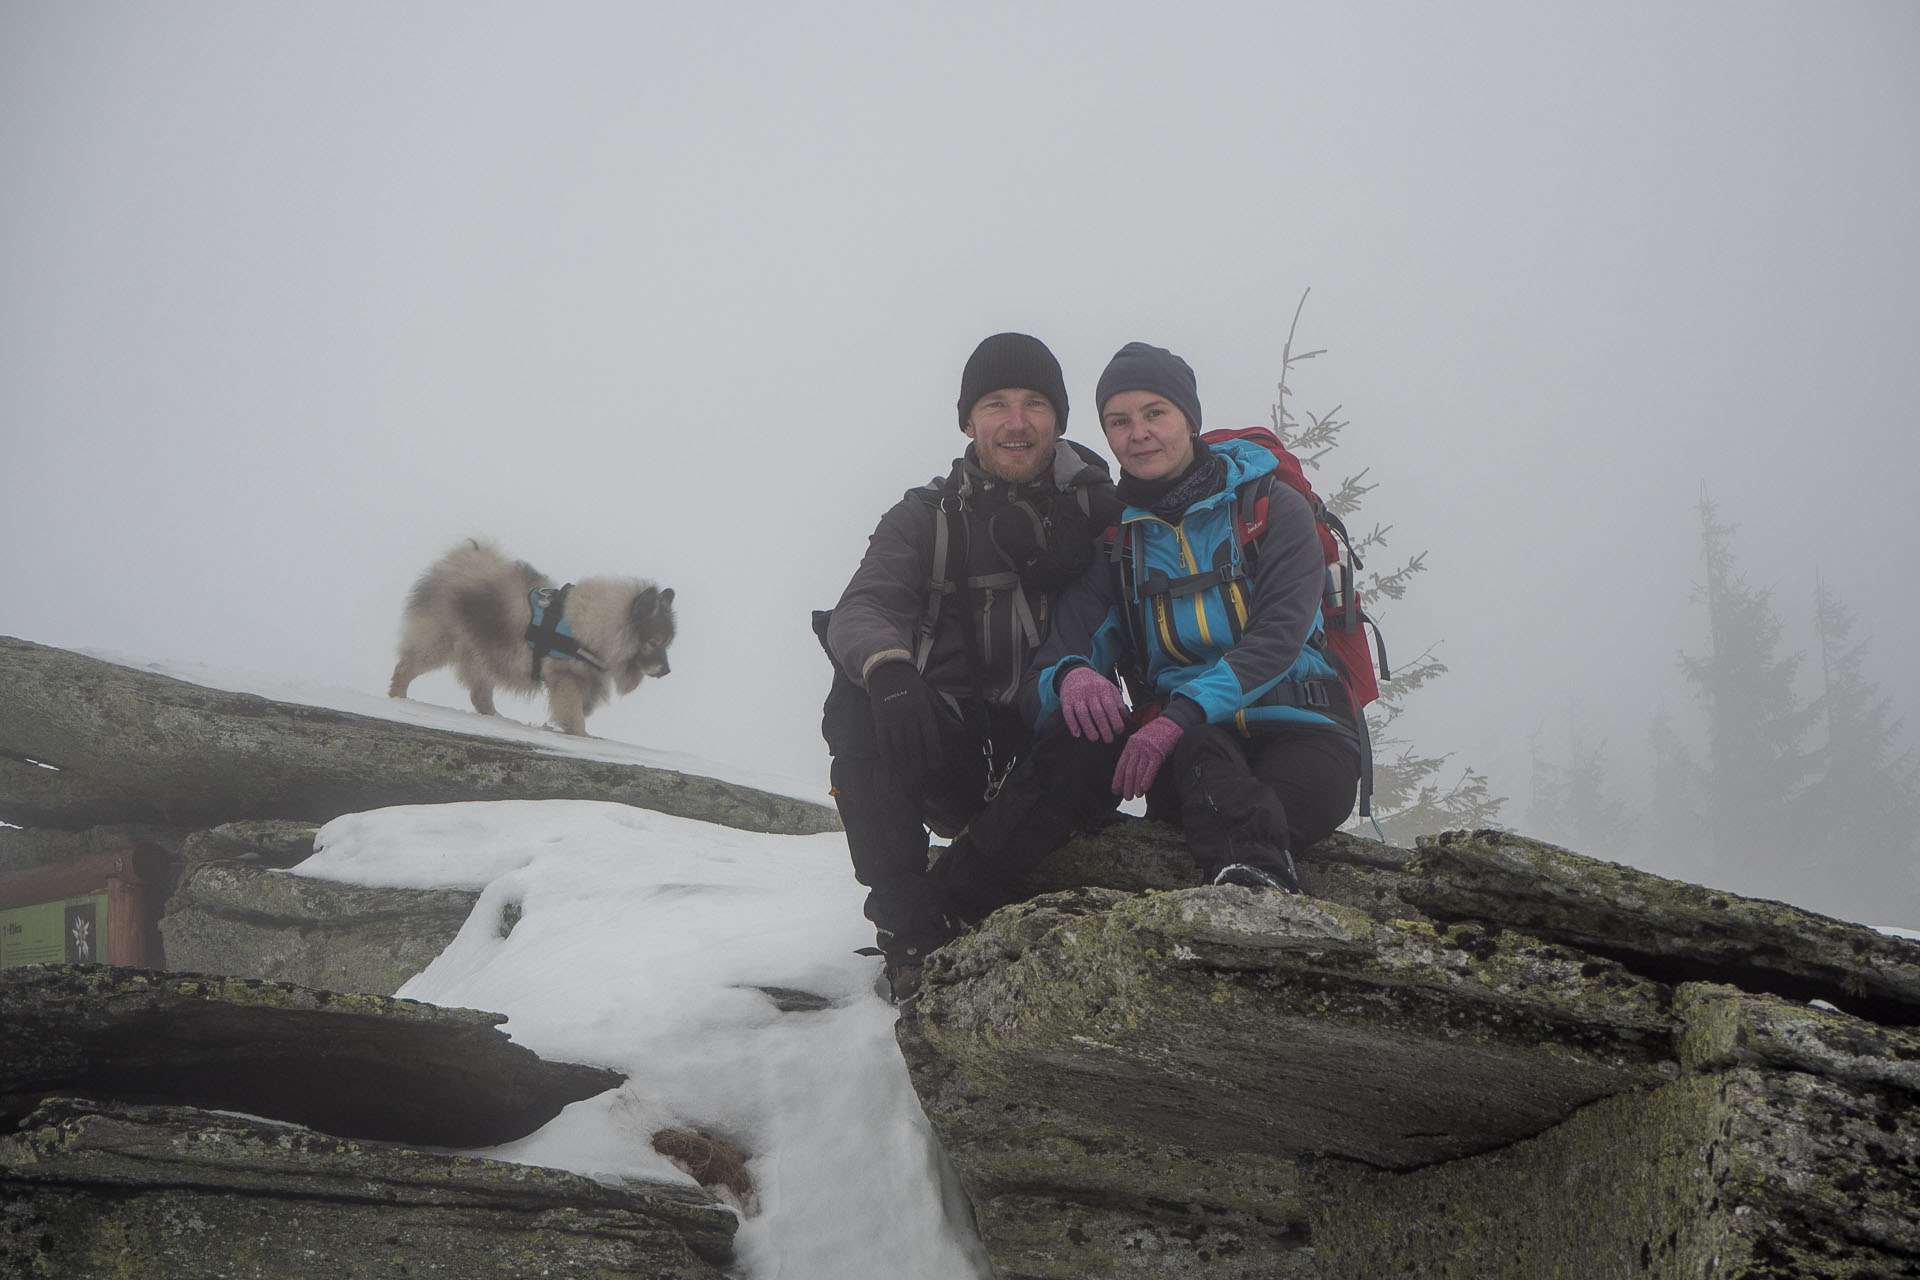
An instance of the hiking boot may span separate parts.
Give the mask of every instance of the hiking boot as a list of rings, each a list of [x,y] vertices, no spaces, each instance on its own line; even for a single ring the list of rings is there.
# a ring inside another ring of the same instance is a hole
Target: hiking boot
[[[887,996],[893,1004],[901,1005],[919,994],[926,956],[957,934],[957,930],[949,929],[938,934],[923,934],[910,938],[882,929],[877,931],[876,946],[859,949],[856,954],[883,956],[884,962],[882,984],[876,983],[876,992]]]
[[[1211,883],[1215,885],[1233,885],[1252,890],[1271,890],[1283,893],[1298,895],[1304,892],[1296,876],[1290,876],[1291,884],[1284,882],[1266,870],[1243,863],[1234,863],[1221,868],[1212,878]]]

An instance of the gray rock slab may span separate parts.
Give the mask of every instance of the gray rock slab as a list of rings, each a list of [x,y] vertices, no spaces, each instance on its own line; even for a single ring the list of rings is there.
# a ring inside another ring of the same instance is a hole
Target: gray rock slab
[[[339,1136],[459,1148],[498,1145],[533,1132],[571,1103],[619,1086],[625,1076],[605,1068],[546,1062],[496,1029],[503,1016],[372,995],[328,992],[281,983],[92,966],[26,966],[0,970],[0,1120],[21,1117],[48,1095],[65,1095],[236,1111],[296,1123]]]
[[[1112,1124],[1088,1114],[1015,1099],[989,1081],[976,1086],[955,1060],[944,1056],[925,1037],[902,1035],[901,1044],[921,1103],[963,1179],[979,1230],[1002,1280],[1080,1280],[1092,1276],[1148,1280],[1208,1280],[1238,1276],[1293,1280],[1318,1280],[1306,1231],[1312,1187],[1295,1161],[1247,1151],[1190,1147],[1116,1117]]]
[[[1536,1280],[1540,1277],[1805,1277],[1810,1280],[1871,1280],[1920,1274],[1920,1115],[1910,1095],[1865,1090],[1811,1074],[1735,1069],[1688,1076],[1671,1085],[1603,1100],[1546,1134],[1479,1157],[1403,1174],[1323,1169],[1310,1232],[1326,1280],[1416,1275],[1434,1280]]]
[[[1478,921],[1511,928],[1618,960],[1635,971],[1668,982],[1707,981],[1804,1000],[1820,998],[1881,1023],[1920,1024],[1920,944],[1769,900],[1753,899],[1653,875],[1498,830],[1420,838],[1417,865],[1402,894],[1413,906],[1439,920]]]
[[[735,1217],[702,1191],[681,1186],[604,1184],[562,1171],[340,1138],[245,1117],[174,1107],[109,1106],[53,1098],[0,1141],[0,1274],[142,1278],[237,1276],[304,1278],[323,1275],[488,1276],[596,1280],[619,1274],[669,1280],[718,1280],[731,1257]]]
[[[1025,887],[1031,896],[1089,886],[1136,892],[1198,887],[1200,881],[1181,830],[1165,824],[1118,814],[1110,823],[1080,834],[1036,865]],[[1340,832],[1296,854],[1295,864],[1312,896],[1349,905],[1386,918],[1401,918],[1417,914],[1399,895],[1415,853]]]
[[[312,856],[319,827],[310,821],[270,820],[242,820],[191,833],[179,844],[179,860],[186,865],[209,861],[239,861],[267,867],[292,867]]]
[[[1134,897],[1102,890],[1053,895],[1002,912],[932,957],[917,1005],[898,1030],[909,1060],[948,1059],[984,1104],[1026,1103],[1124,1128],[1190,1149],[1240,1151],[1283,1157],[1331,1156],[1401,1169],[1471,1155],[1542,1131],[1598,1098],[1660,1082],[1676,1072],[1668,990],[1607,962],[1518,935],[1381,923],[1352,908],[1305,898],[1209,887]],[[948,1147],[965,1174],[967,1156]]]
[[[1899,1091],[1920,1098],[1920,1030],[1882,1026],[1836,1011],[1714,984],[1686,984],[1676,992],[1676,1010],[1684,1028],[1679,1042],[1683,1064],[1691,1071],[1701,1072],[1742,1067],[1801,1072],[1855,1085]]]
[[[0,827],[0,874],[144,844],[154,845],[175,856],[194,833],[188,828],[158,826],[146,823],[127,823],[68,830],[50,828]],[[8,736],[0,728],[0,740]],[[0,762],[0,772],[8,767]]]
[[[391,995],[433,961],[458,934],[479,895],[473,891],[375,888],[313,879],[254,864],[206,860],[188,867],[170,898],[160,924],[167,970],[230,975],[325,989]]]
[[[584,799],[613,801],[750,831],[807,834],[839,829],[830,807],[677,771],[551,755],[533,746],[216,690],[8,637],[0,637],[0,820],[24,827],[80,828],[120,822],[203,828],[238,819],[271,818],[324,822],[342,814],[396,805],[486,799]]]

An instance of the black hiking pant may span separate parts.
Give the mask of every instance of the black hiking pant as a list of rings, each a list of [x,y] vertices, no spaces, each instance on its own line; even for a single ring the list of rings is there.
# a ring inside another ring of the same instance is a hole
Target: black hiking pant
[[[830,751],[833,794],[845,830],[856,879],[870,890],[864,912],[877,928],[930,948],[999,906],[1021,899],[1029,869],[1081,827],[1099,822],[1116,804],[1109,787],[1119,744],[1084,743],[1057,725],[1036,740],[1010,710],[995,709],[989,722],[999,760],[1015,755],[1014,765],[991,802],[985,744],[954,715],[941,724],[941,767],[920,774],[908,773],[878,753],[869,698],[865,690],[837,671],[824,707],[822,731]],[[929,829],[953,842],[931,870]]]
[[[1148,795],[1147,816],[1184,828],[1192,859],[1207,881],[1227,865],[1238,863],[1260,868],[1285,883],[1294,880],[1290,851],[1306,847],[1332,833],[1353,812],[1361,767],[1353,746],[1340,733],[1307,726],[1261,726],[1249,737],[1234,726],[1208,723],[1185,731]]]

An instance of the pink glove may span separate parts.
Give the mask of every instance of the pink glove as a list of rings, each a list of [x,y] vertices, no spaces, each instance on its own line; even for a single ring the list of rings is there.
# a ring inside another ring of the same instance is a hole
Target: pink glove
[[[1160,716],[1135,731],[1127,740],[1120,757],[1112,783],[1112,791],[1125,801],[1145,794],[1184,731],[1180,725],[1165,716]]]
[[[1104,743],[1113,743],[1124,729],[1125,709],[1120,692],[1115,685],[1089,666],[1075,666],[1060,680],[1059,690],[1062,712],[1069,730],[1074,736],[1089,739],[1096,737]]]

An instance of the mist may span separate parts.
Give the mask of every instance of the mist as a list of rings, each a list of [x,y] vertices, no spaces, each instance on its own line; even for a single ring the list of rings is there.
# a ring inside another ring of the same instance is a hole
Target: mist
[[[1811,647],[1816,580],[1845,600],[1868,647],[1867,671],[1908,715],[1920,702],[1912,663],[1920,391],[1920,11],[1907,3],[1413,4],[811,5],[96,3],[0,2],[0,633],[61,646],[384,691],[406,588],[453,541],[484,534],[557,579],[632,573],[675,587],[680,625],[671,674],[594,714],[592,734],[826,784],[817,720],[829,673],[806,620],[838,596],[883,508],[960,452],[954,405],[961,365],[981,336],[1012,328],[1043,337],[1067,371],[1070,436],[1101,449],[1091,388],[1108,355],[1135,338],[1171,347],[1195,366],[1208,426],[1267,422],[1289,324],[1304,292],[1293,406],[1350,420],[1331,472],[1370,471],[1365,516],[1429,569],[1382,617],[1396,656],[1432,651],[1450,671],[1410,703],[1398,729],[1486,776],[1521,825],[1539,750],[1565,758],[1570,724],[1600,743],[1627,802],[1643,803],[1655,711],[1698,742],[1704,727],[1678,658],[1707,644],[1697,500],[1710,491],[1747,579],[1771,587],[1788,649]],[[1740,889],[1765,869],[1653,843],[1585,851]],[[437,676],[413,696],[461,707],[461,690]]]

